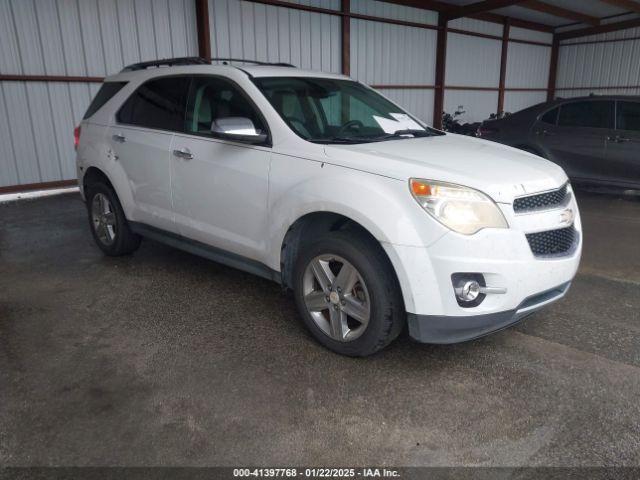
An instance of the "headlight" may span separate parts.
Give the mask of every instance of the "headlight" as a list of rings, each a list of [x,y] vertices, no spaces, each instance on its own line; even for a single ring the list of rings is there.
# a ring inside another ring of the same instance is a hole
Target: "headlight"
[[[446,183],[420,179],[410,179],[409,185],[411,193],[421,207],[437,220],[452,230],[462,234],[471,235],[484,228],[508,228],[508,224],[498,206],[486,195],[479,191],[467,187]]]

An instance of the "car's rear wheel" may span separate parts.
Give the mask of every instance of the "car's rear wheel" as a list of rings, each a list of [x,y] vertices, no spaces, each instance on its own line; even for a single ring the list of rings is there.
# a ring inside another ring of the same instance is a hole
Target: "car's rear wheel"
[[[140,244],[140,237],[132,232],[127,221],[117,196],[111,187],[102,183],[94,183],[87,187],[86,196],[90,227],[95,241],[99,248],[106,254],[110,256],[117,256],[129,254],[136,250]]]
[[[297,261],[294,274],[294,292],[297,306],[306,326],[321,344],[338,353],[351,356],[364,356],[372,354],[386,346],[398,336],[404,323],[404,310],[397,280],[390,264],[380,247],[371,240],[358,233],[334,232],[316,241],[304,249]]]

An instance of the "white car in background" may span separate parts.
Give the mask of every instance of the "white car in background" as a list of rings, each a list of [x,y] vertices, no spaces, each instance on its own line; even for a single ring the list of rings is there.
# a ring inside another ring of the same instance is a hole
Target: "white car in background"
[[[306,71],[283,65],[212,65],[196,57],[135,64],[106,79],[76,133],[78,179],[88,208],[91,229],[98,246],[108,255],[129,254],[139,247],[141,235],[279,282],[293,291],[301,317],[315,339],[333,351],[350,356],[369,355],[390,344],[407,324],[410,337],[425,343],[453,343],[471,339],[502,329],[565,295],[578,268],[581,252],[581,225],[576,201],[563,169],[541,158],[509,147],[434,130],[371,89],[345,76]]]

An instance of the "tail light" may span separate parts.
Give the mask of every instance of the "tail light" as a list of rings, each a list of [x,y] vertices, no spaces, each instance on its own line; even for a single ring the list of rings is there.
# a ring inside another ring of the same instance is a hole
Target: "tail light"
[[[77,151],[79,144],[81,132],[81,127],[79,124],[74,130],[74,147]]]
[[[481,137],[490,136],[495,134],[499,132],[498,128],[493,128],[481,125],[477,130],[476,133],[476,137]]]

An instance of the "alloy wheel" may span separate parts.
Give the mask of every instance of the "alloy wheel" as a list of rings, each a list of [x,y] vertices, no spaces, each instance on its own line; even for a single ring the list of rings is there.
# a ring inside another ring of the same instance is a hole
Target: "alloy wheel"
[[[99,240],[105,245],[111,245],[115,241],[116,235],[116,221],[115,212],[113,207],[107,196],[102,193],[98,193],[93,197],[91,211],[91,216],[95,232]]]
[[[342,257],[331,254],[323,254],[312,259],[306,267],[303,278],[303,292],[305,305],[310,315],[318,327],[327,335],[334,340],[341,342],[348,342],[354,340],[362,335],[366,329],[370,319],[371,309],[371,303],[369,294],[363,278],[355,267]]]

